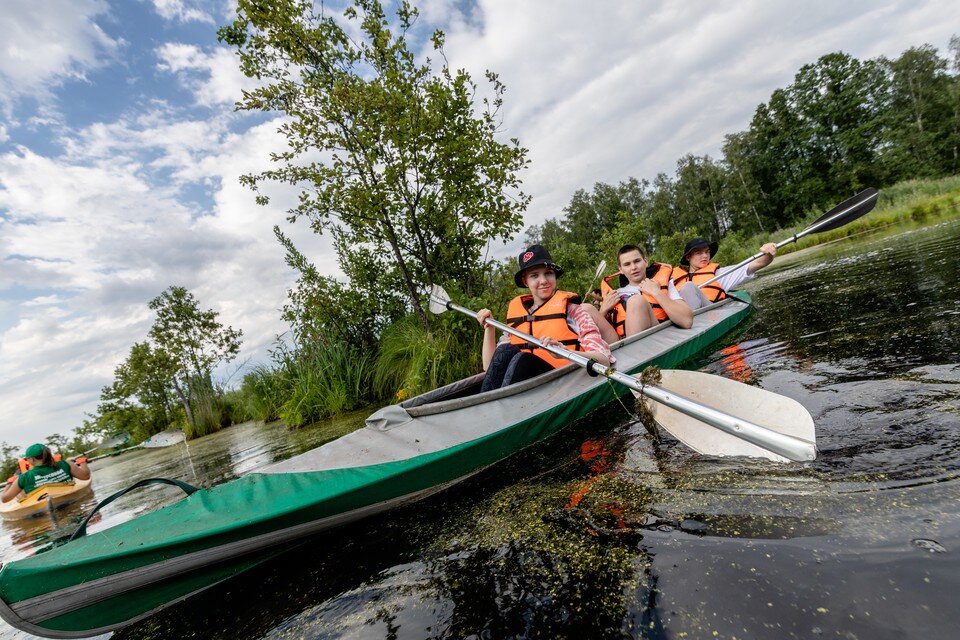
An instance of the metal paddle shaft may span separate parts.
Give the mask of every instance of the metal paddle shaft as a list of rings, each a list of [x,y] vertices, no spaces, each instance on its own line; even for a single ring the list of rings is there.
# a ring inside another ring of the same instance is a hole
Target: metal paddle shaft
[[[584,368],[592,375],[602,375],[673,409],[759,447],[793,461],[810,461],[816,458],[816,446],[811,442],[781,433],[701,404],[655,386],[643,384],[633,376],[618,372],[578,353],[562,348],[544,345],[539,339],[492,319],[487,319],[485,323],[546,350],[557,357],[564,358]],[[449,300],[447,296],[437,296],[436,287],[430,297],[445,307],[475,317],[476,313]]]
[[[824,214],[804,230],[776,244],[777,250],[786,245],[797,241],[801,238],[814,233],[829,231],[840,227],[866,214],[874,208],[879,195],[878,191],[871,187],[846,200]],[[733,266],[728,272],[734,271],[766,254],[759,252]],[[698,285],[698,287],[702,288],[718,280],[721,276],[717,275],[712,278]]]

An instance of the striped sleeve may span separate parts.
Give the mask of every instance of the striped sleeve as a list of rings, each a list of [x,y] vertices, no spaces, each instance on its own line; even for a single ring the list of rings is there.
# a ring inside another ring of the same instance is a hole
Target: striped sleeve
[[[601,353],[609,359],[612,365],[617,361],[611,353],[610,349],[606,342],[601,337],[599,330],[593,320],[581,306],[577,304],[569,303],[567,310],[567,316],[577,325],[579,337],[580,345],[583,351],[596,351]]]

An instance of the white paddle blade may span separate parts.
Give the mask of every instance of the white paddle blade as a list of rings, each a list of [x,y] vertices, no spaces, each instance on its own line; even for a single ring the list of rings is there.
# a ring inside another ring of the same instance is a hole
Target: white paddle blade
[[[131,436],[128,432],[124,432],[114,436],[104,441],[99,447],[101,449],[118,447],[125,444],[130,441]]]
[[[799,402],[781,395],[719,376],[700,372],[680,370],[663,370],[659,386],[675,394],[739,417],[774,431],[801,439],[815,445],[815,428],[812,416]],[[658,424],[677,439],[701,454],[713,456],[740,456],[762,458],[778,462],[790,462],[787,458],[705,424],[696,419],[648,399],[647,402]]]
[[[141,447],[148,448],[157,448],[169,446],[185,441],[185,434],[183,430],[179,429],[169,429],[155,434],[140,444]]]
[[[429,297],[429,310],[433,313],[438,315],[448,310],[446,305],[450,300],[450,298],[446,291],[439,285],[432,285]]]
[[[606,261],[602,260],[599,264],[593,279],[595,280],[598,278],[605,272],[607,265]]]

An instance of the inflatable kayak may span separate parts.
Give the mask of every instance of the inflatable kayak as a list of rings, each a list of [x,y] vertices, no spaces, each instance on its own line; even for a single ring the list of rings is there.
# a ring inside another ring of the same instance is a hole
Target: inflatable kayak
[[[27,495],[22,494],[17,498],[5,503],[0,503],[0,515],[5,520],[18,520],[40,515],[48,511],[50,503],[55,507],[60,507],[78,500],[85,496],[90,490],[91,479],[76,480],[72,483],[53,483],[40,486]]]

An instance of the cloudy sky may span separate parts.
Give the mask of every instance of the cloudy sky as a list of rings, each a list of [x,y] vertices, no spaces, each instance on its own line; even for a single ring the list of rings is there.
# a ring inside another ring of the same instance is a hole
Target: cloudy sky
[[[244,331],[244,348],[237,365],[264,362],[272,339],[285,330],[278,313],[293,277],[271,232],[295,194],[276,189],[271,208],[258,207],[237,176],[266,168],[269,151],[279,149],[276,115],[234,113],[233,105],[245,83],[232,52],[216,43],[215,28],[230,21],[234,4],[229,0],[0,0],[4,38],[0,42],[0,440],[21,446],[55,432],[68,435],[95,406],[100,390],[134,342],[143,339],[153,319],[146,303],[173,283],[190,288],[205,308],[217,309],[223,322]],[[532,165],[523,175],[525,191],[534,197],[525,222],[529,225],[560,214],[575,189],[668,171],[685,152],[716,155],[724,134],[745,129],[757,104],[788,83],[801,65],[838,49],[858,57],[897,56],[908,47],[928,42],[944,52],[960,16],[955,0],[804,2],[745,0],[734,2],[511,0],[430,0],[421,3],[420,28],[447,31],[446,55],[453,66],[467,68],[479,81],[485,68],[497,71],[507,86],[503,132],[529,148]],[[335,274],[335,260],[324,240],[294,227],[288,230],[323,270]],[[515,247],[494,247],[503,256]]]

